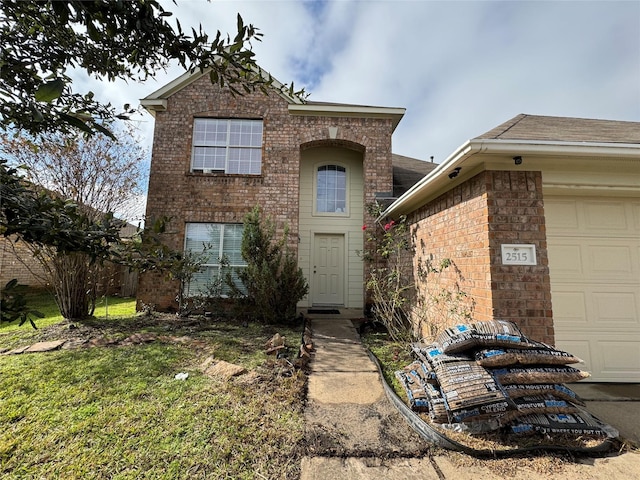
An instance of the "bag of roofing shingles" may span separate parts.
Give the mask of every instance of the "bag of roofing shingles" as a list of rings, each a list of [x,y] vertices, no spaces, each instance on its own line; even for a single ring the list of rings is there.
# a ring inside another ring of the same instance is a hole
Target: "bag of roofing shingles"
[[[463,354],[448,354],[441,351],[435,346],[422,350],[437,377],[443,397],[445,400],[451,422],[467,422],[484,420],[500,416],[513,407],[487,370],[477,364],[470,356]]]
[[[609,425],[604,423],[592,415],[584,409],[580,409],[577,413],[543,414],[532,414],[521,417],[511,423],[510,428],[511,432],[517,434],[530,434],[538,432],[547,435],[551,434],[584,435],[599,437],[617,438],[620,434],[617,430]]]
[[[410,372],[402,371],[396,371],[395,375],[402,386],[407,396],[409,406],[415,411],[429,411],[429,400],[421,383],[416,381],[416,378]]]
[[[495,369],[491,371],[497,382],[502,385],[513,384],[558,384],[576,382],[589,377],[590,373],[568,366],[555,366],[533,365],[531,366],[518,366]]]
[[[506,393],[509,398],[514,399],[527,396],[531,396],[544,394],[579,405],[584,405],[584,401],[572,390],[563,384],[509,384],[505,385],[502,385],[502,390]]]
[[[541,395],[519,397],[512,400],[516,408],[507,412],[500,419],[503,425],[517,418],[533,414],[568,414],[578,412],[578,407],[564,400],[558,399],[549,394]]]
[[[429,400],[429,415],[432,422],[438,424],[448,423],[449,421],[448,407],[440,389],[436,385],[428,384],[425,387],[425,391]]]
[[[515,324],[511,322],[499,320],[473,322],[471,325],[458,325],[446,329],[439,334],[436,338],[436,344],[438,344],[444,353],[456,353],[486,347],[532,348],[535,345],[529,341]]]
[[[515,365],[534,365],[538,364],[553,365],[565,365],[578,363],[582,363],[582,360],[567,352],[559,350],[544,344],[536,342],[535,348],[525,349],[500,348],[484,349],[475,352],[475,358],[478,364],[487,368],[504,367]]]

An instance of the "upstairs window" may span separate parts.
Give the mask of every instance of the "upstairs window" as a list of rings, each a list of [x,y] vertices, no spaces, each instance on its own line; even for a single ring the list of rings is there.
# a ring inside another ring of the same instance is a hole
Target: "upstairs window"
[[[317,168],[316,193],[316,213],[347,213],[346,208],[346,168],[336,165],[324,165]]]
[[[261,173],[263,122],[259,120],[196,118],[194,122],[192,164],[190,169],[194,172],[257,175]]]

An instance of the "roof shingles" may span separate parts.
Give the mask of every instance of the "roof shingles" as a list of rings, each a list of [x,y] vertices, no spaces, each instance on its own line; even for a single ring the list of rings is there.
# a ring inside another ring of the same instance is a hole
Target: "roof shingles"
[[[640,122],[617,121],[561,117],[543,116],[520,114],[512,119],[479,136],[475,139],[518,140],[568,142],[608,143],[640,144]]]

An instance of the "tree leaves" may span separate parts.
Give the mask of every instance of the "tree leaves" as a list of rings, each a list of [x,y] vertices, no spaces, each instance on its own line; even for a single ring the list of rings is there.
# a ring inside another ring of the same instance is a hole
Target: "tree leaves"
[[[61,79],[57,78],[57,79],[44,83],[36,90],[35,95],[35,99],[40,102],[45,102],[49,103],[58,98],[62,95],[65,84]]]
[[[0,129],[18,128],[33,134],[57,131],[71,132],[78,129],[87,133],[100,132],[105,120],[115,119],[118,114],[112,107],[91,96],[73,91],[71,80],[64,73],[72,68],[80,68],[90,75],[110,82],[117,79],[139,81],[145,80],[175,61],[187,70],[211,68],[230,85],[238,80],[237,70],[253,71],[255,64],[253,56],[244,54],[252,39],[259,39],[259,32],[251,25],[247,25],[238,17],[238,31],[233,42],[230,38],[211,45],[207,34],[200,27],[186,34],[178,23],[176,28],[168,22],[171,12],[166,12],[158,0],[132,0],[124,2],[89,2],[80,0],[38,2],[1,2],[0,43],[3,47],[0,72]],[[256,77],[247,77],[242,81],[259,87],[263,79]],[[72,112],[84,112],[92,119],[85,121]]]

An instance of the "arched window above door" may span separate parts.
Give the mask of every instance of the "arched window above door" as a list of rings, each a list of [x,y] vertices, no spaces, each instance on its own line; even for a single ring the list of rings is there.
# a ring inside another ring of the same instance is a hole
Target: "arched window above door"
[[[317,168],[316,175],[316,187],[315,198],[316,196],[315,209],[316,213],[333,214],[347,214],[347,173],[346,168],[339,165],[322,165]]]

